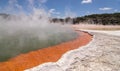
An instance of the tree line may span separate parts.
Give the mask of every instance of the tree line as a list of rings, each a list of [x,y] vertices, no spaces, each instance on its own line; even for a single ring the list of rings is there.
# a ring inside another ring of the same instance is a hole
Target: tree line
[[[68,17],[64,19],[60,18],[50,18],[50,22],[57,23],[59,22],[65,24],[69,23],[74,24],[86,23],[89,24],[95,24],[108,25],[120,25],[120,13],[112,13],[110,14],[107,13],[103,14],[97,14],[87,15],[80,17],[76,17],[74,18]],[[6,18],[10,16],[10,14],[0,13],[0,17]]]
[[[53,22],[61,22],[65,24],[65,23],[69,23],[76,24],[82,23],[95,24],[108,25],[120,25],[120,13],[112,13],[110,14],[106,13],[104,14],[97,14],[87,15],[85,16],[72,18],[68,17],[64,19],[60,18],[54,18],[50,21]]]

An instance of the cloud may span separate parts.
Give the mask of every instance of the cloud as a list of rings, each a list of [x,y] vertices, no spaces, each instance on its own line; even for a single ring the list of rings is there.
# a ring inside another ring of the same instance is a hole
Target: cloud
[[[115,12],[119,12],[116,8],[114,11]]]
[[[35,2],[35,1],[39,2],[36,4],[43,4],[47,2],[47,0],[32,0],[28,0],[28,2],[30,6],[34,6]]]
[[[3,10],[3,12],[8,13],[20,13],[21,12],[23,8],[22,9],[22,5],[18,4],[18,0],[8,0],[8,5],[5,6]]]
[[[87,10],[86,14],[90,14],[89,10],[88,12]]]
[[[28,1],[32,6],[34,4],[34,0],[28,0]]]
[[[54,9],[50,9],[49,12],[52,13],[56,10]]]
[[[86,3],[87,4],[88,3],[92,3],[92,0],[82,0],[82,2],[80,3],[85,4]]]
[[[46,0],[39,0],[40,3],[46,3],[48,1]]]
[[[54,9],[50,9],[49,12],[51,14],[60,14],[60,12],[58,12]]]
[[[77,16],[75,12],[74,12],[68,7],[66,7],[65,10],[65,17],[71,17],[72,18]]]
[[[100,8],[98,9],[104,11],[108,10],[112,10],[112,8],[106,7],[102,7],[104,8]]]

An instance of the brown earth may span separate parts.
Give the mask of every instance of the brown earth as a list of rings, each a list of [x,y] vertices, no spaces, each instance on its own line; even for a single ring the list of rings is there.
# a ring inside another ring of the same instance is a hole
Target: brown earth
[[[22,54],[18,55],[18,56],[11,59],[5,62],[1,62],[0,65],[0,71],[22,71],[29,68],[33,67],[46,62],[55,62],[66,52],[70,50],[71,50],[75,49],[79,47],[87,44],[91,41],[92,37],[90,34],[83,32],[78,31],[80,32],[78,32],[79,36],[75,39],[67,42],[62,43],[58,45],[53,46],[46,48],[44,48],[39,50],[28,52],[30,53]]]

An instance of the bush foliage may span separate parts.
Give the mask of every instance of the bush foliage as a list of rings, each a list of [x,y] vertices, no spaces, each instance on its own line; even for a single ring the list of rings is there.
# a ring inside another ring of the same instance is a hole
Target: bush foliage
[[[105,13],[107,14],[97,14],[87,15],[85,16],[72,18],[68,17],[64,19],[54,18],[53,17],[52,22],[62,22],[67,23],[65,22],[70,22],[74,24],[85,23],[91,24],[95,24],[108,25],[120,25],[120,13],[115,13],[109,14]],[[72,20],[72,21],[71,22],[71,20]]]

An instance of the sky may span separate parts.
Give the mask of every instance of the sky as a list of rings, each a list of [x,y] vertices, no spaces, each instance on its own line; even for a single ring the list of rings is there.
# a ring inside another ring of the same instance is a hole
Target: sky
[[[91,14],[95,14],[108,13],[120,12],[120,0],[0,0],[0,13],[5,13],[3,12],[7,13],[16,13],[20,11],[24,11],[26,14],[31,12],[32,7],[40,8],[44,8],[47,12],[52,13],[50,14],[54,17],[64,17],[71,16],[69,17],[82,16]],[[14,12],[13,12],[13,8],[14,8]]]

